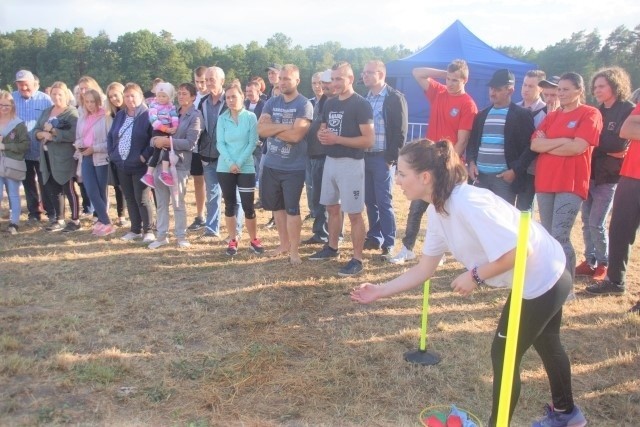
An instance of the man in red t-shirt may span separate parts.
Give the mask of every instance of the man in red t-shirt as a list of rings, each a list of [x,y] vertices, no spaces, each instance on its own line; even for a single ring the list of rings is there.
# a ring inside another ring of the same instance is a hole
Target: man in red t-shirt
[[[587,287],[587,292],[600,295],[617,294],[625,294],[625,280],[630,248],[634,244],[636,233],[640,224],[640,105],[639,103],[624,123],[620,131],[620,138],[631,139],[628,151],[624,159],[620,173],[620,179],[615,193],[609,230],[609,261],[606,279],[594,285]],[[630,310],[635,313],[640,314],[640,300]]]
[[[463,159],[475,116],[478,111],[476,104],[470,96],[465,91],[465,85],[468,80],[469,70],[466,61],[457,58],[449,64],[446,70],[423,67],[413,69],[412,74],[424,92],[431,105],[429,124],[426,137],[434,142],[445,139],[450,140],[459,156]],[[388,260],[393,263],[398,264],[416,258],[413,249],[420,227],[420,223],[428,204],[420,199],[411,202],[406,228],[405,236],[402,240],[403,246],[397,254]],[[438,83],[437,78],[445,79],[446,84]]]

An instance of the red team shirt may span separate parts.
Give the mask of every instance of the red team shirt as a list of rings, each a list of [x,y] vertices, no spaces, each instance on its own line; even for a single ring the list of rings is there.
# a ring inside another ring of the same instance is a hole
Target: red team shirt
[[[476,104],[468,94],[464,94],[456,96],[449,94],[445,85],[442,84],[433,79],[429,78],[430,87],[424,92],[431,105],[429,123],[426,137],[433,141],[448,139],[455,145],[458,139],[458,130],[471,130],[475,116],[478,112]]]
[[[623,176],[636,179],[640,179],[640,140],[631,140],[630,142],[629,149],[623,161],[622,167],[620,173],[621,176]],[[640,104],[638,104],[632,112],[631,115],[640,115]]]
[[[596,108],[584,104],[572,111],[568,112],[557,110],[548,114],[539,125],[537,129],[544,131],[548,139],[560,138],[582,138],[590,145],[584,153],[572,156],[562,156],[546,153],[540,153],[537,162],[535,176],[535,191],[539,193],[560,193],[564,192],[573,193],[584,199],[588,197],[589,179],[591,171],[591,159],[593,150],[599,143],[599,139],[602,128],[602,116]]]

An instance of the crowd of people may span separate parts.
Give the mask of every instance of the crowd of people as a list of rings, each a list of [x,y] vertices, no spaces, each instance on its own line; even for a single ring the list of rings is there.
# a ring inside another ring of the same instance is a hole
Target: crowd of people
[[[252,77],[244,86],[236,79],[225,86],[225,72],[217,66],[195,68],[193,80],[176,86],[157,78],[148,94],[137,83],[110,83],[104,92],[94,78],[82,76],[73,90],[58,81],[41,93],[35,76],[28,69],[16,72],[16,92],[0,91],[0,187],[8,193],[10,212],[7,233],[19,234],[21,209],[20,186],[24,188],[29,223],[38,224],[47,215],[46,231],[76,232],[81,229],[80,215],[93,212],[93,234],[102,238],[128,226],[121,240],[145,242],[152,250],[169,244],[170,205],[173,209],[175,239],[179,247],[189,247],[188,232],[220,237],[222,211],[228,236],[226,254],[236,256],[244,227],[249,235],[248,249],[259,255],[265,252],[258,234],[256,208],[269,210],[280,241],[267,256],[287,256],[291,265],[301,264],[300,245],[323,245],[308,260],[331,260],[339,257],[345,215],[350,223],[352,251],[348,262],[336,269],[339,276],[353,276],[364,271],[363,251],[379,251],[384,260],[398,264],[415,259],[414,247],[425,211],[428,219],[423,255],[416,266],[399,278],[380,286],[366,283],[352,292],[353,299],[364,304],[418,285],[440,265],[447,250],[469,270],[453,281],[452,288],[465,296],[482,284],[508,288],[513,267],[518,210],[532,210],[536,201],[541,223],[533,227],[522,315],[528,317],[518,358],[533,344],[546,364],[558,366],[557,379],[550,375],[553,404],[539,425],[583,425],[584,417],[571,398],[570,365],[558,338],[563,303],[574,298],[575,276],[591,276],[595,281],[584,290],[593,295],[625,294],[629,253],[640,223],[640,108],[631,101],[630,76],[620,67],[601,68],[587,84],[581,75],[571,72],[548,78],[542,70],[529,70],[522,83],[522,102],[514,103],[515,76],[509,69],[496,70],[488,85],[491,105],[480,111],[465,88],[470,72],[465,60],[452,60],[447,69],[415,68],[412,73],[432,107],[425,140],[407,142],[408,110],[404,95],[387,84],[385,63],[372,59],[359,74],[368,94],[362,96],[355,91],[356,75],[350,63],[341,62],[312,76],[313,99],[299,94],[300,70],[293,64],[267,66],[269,89],[261,77]],[[411,203],[401,247],[395,251],[397,228],[392,193],[394,177]],[[492,350],[494,365],[494,414],[503,353],[508,304],[499,322]],[[583,224],[584,260],[578,265],[570,234],[580,211]],[[305,184],[313,235],[302,240],[301,198]],[[188,226],[184,196],[192,185],[195,197],[196,219]],[[115,189],[117,220],[109,217],[109,185]],[[589,89],[598,104],[595,108],[584,102]],[[517,400],[519,381],[515,379],[513,406]],[[640,302],[631,311],[640,313]]]

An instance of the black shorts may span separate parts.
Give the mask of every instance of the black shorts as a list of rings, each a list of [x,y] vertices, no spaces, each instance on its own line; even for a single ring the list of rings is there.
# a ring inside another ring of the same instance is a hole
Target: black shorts
[[[203,174],[203,168],[201,158],[199,154],[194,152],[193,154],[192,152],[192,158],[190,170],[190,175],[193,176],[202,176]]]
[[[300,215],[300,203],[301,195],[305,180],[305,170],[297,171],[285,171],[273,169],[265,166],[262,174],[260,188],[260,199],[264,209],[272,211],[285,210],[288,215]]]

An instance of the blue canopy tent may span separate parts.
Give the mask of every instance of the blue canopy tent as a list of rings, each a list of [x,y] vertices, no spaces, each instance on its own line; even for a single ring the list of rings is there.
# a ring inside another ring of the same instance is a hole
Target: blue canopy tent
[[[405,58],[393,61],[387,64],[387,80],[389,84],[404,93],[407,100],[409,112],[409,123],[427,123],[429,115],[430,106],[422,90],[412,76],[412,69],[418,67],[428,67],[440,69],[445,69],[450,62],[455,59],[463,59],[468,63],[470,72],[466,90],[474,99],[480,110],[489,105],[489,100],[487,84],[496,69],[508,68],[515,74],[516,82],[515,100],[520,100],[520,89],[524,76],[528,70],[537,68],[535,64],[525,62],[514,59],[492,48],[477,37],[458,20],[456,21],[419,51]],[[424,136],[424,131],[419,135],[408,135],[411,137]]]

